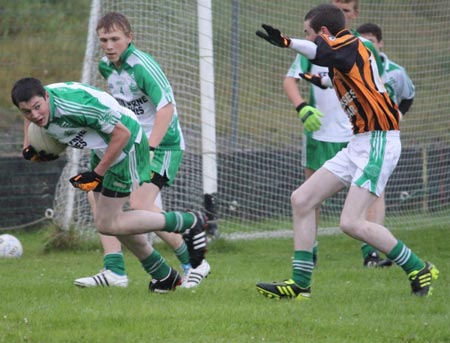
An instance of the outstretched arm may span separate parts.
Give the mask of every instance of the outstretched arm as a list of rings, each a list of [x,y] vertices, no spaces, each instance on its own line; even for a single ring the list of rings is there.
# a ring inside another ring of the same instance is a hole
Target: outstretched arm
[[[290,38],[282,34],[280,30],[266,24],[261,24],[265,32],[261,31],[260,30],[256,31],[256,35],[274,45],[279,47],[286,48],[291,48],[301,54],[307,58],[311,60],[316,57],[317,45],[311,41],[305,40],[300,39]]]

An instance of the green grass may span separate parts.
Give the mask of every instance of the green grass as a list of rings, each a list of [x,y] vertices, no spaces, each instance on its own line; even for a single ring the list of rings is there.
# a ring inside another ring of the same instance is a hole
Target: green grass
[[[313,278],[313,298],[310,302],[278,301],[263,297],[255,291],[255,282],[280,280],[289,277],[292,243],[291,239],[280,239],[245,241],[232,241],[220,239],[211,243],[208,259],[212,267],[212,273],[197,290],[178,289],[175,293],[164,295],[148,293],[147,288],[149,279],[135,259],[126,251],[126,259],[130,285],[125,289],[79,289],[72,285],[74,279],[97,271],[101,267],[102,253],[97,249],[43,253],[44,231],[14,233],[24,244],[24,256],[15,260],[0,259],[1,300],[0,305],[0,342],[260,342],[356,342],[360,343],[411,342],[450,342],[448,324],[450,319],[449,284],[450,252],[448,248],[448,227],[424,230],[396,231],[396,235],[422,256],[436,264],[441,273],[430,298],[412,297],[406,276],[398,267],[382,270],[368,270],[363,268],[358,243],[341,234],[320,237],[319,263]],[[158,243],[157,247],[173,265],[179,266],[167,246]]]

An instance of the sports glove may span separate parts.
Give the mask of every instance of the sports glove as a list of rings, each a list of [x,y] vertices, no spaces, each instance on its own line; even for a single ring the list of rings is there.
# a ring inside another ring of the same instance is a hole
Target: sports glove
[[[305,101],[296,108],[296,109],[302,122],[305,129],[312,132],[318,130],[321,126],[321,119],[323,115],[320,111],[313,107],[308,105]]]
[[[24,158],[33,162],[45,162],[54,160],[58,159],[59,155],[50,154],[52,153],[48,154],[46,152],[42,150],[38,153],[33,146],[29,144],[29,146],[24,149],[23,149],[22,153]]]
[[[150,154],[150,163],[151,163],[154,157],[155,151],[155,147],[149,146]]]
[[[327,89],[328,87],[322,84],[322,78],[320,75],[308,73],[299,73],[299,76],[303,79],[321,88],[322,89]]]
[[[73,187],[78,188],[86,192],[95,190],[96,188],[102,184],[103,179],[104,178],[93,171],[87,171],[89,172],[84,172],[77,175],[73,177],[69,180]]]
[[[286,48],[290,47],[291,39],[281,34],[280,30],[277,29],[265,24],[262,24],[262,26],[267,33],[260,31],[256,31],[256,35],[274,45],[282,48]]]

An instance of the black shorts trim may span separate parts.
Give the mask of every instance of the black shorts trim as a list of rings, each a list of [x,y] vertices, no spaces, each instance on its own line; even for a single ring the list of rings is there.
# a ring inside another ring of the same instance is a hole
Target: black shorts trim
[[[166,185],[169,180],[168,179],[165,175],[163,176],[157,173],[152,172],[154,173],[152,173],[151,183],[157,186],[160,190]]]
[[[107,197],[116,198],[121,198],[126,197],[130,195],[130,192],[122,192],[114,191],[109,189],[103,188],[101,191],[102,195],[103,195]]]

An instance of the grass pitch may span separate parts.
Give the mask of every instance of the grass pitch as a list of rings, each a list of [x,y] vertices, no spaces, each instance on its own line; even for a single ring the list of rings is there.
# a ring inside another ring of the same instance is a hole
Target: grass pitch
[[[359,243],[341,234],[319,237],[319,263],[313,277],[313,299],[304,302],[267,299],[256,292],[255,283],[261,281],[279,281],[291,276],[292,239],[266,239],[233,241],[220,239],[211,243],[208,259],[212,267],[212,274],[195,290],[179,289],[175,292],[164,295],[149,293],[147,289],[149,278],[132,255],[126,251],[126,265],[130,283],[127,289],[102,288],[94,289],[80,289],[72,285],[75,278],[95,273],[102,267],[102,253],[96,247],[84,250],[43,253],[44,230],[29,232],[12,232],[21,240],[24,247],[24,257],[14,260],[0,259],[0,342],[206,342],[320,342],[325,343],[356,342],[360,343],[411,342],[450,342],[450,332],[448,325],[450,318],[449,285],[450,253],[448,246],[449,228],[444,228],[395,232],[398,238],[404,241],[420,256],[433,262],[440,269],[440,277],[434,284],[433,296],[426,298],[411,297],[408,279],[399,267],[381,270],[363,269]],[[155,246],[174,266],[179,267],[173,255],[165,245],[159,243]]]

